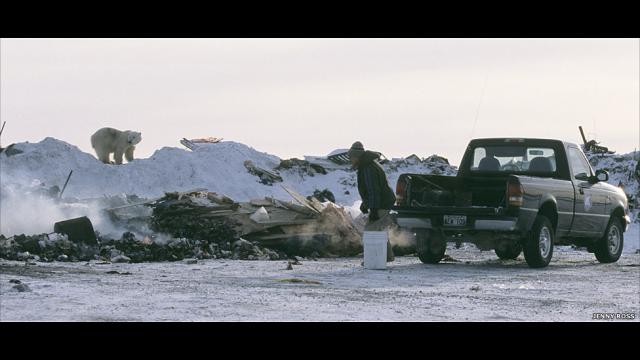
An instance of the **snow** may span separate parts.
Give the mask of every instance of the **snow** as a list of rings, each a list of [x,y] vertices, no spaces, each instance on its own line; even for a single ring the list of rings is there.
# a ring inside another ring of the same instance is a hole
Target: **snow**
[[[592,313],[634,313],[639,322],[640,254],[626,254],[616,263],[599,265],[592,254],[558,248],[550,265],[544,269],[529,269],[521,256],[518,260],[500,261],[493,252],[449,247],[446,252],[456,261],[430,265],[423,264],[414,256],[397,257],[385,270],[368,270],[361,267],[362,258],[323,259],[316,261],[304,259],[291,270],[286,270],[287,261],[250,261],[200,260],[195,264],[176,262],[129,264],[79,263],[41,263],[26,266],[24,262],[0,260],[1,321],[575,321],[586,322],[593,321]],[[9,279],[16,279],[30,287],[32,292],[17,292]],[[304,280],[295,284],[289,279]]]

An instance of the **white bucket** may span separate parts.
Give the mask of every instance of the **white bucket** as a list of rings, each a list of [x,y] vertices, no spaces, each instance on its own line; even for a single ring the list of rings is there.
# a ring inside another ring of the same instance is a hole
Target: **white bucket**
[[[367,269],[386,269],[388,235],[387,231],[365,231],[363,236],[364,254],[364,267]]]

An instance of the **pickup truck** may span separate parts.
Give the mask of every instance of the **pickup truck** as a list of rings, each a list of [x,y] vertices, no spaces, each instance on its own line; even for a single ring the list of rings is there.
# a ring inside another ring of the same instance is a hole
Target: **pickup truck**
[[[616,262],[622,253],[624,233],[630,222],[627,198],[621,189],[606,183],[609,176],[605,170],[594,171],[579,146],[559,140],[520,138],[494,138],[490,139],[474,139],[469,143],[456,176],[444,176],[417,174],[401,174],[396,185],[397,202],[393,209],[398,226],[415,234],[417,255],[423,263],[438,263],[444,256],[447,242],[471,242],[483,250],[494,249],[500,259],[516,259],[522,251],[527,264],[534,268],[546,267],[552,258],[554,245],[574,244],[593,253],[600,263]]]

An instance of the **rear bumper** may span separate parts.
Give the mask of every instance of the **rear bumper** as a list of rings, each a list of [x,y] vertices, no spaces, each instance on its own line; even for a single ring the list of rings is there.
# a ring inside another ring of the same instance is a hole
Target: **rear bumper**
[[[517,219],[513,218],[495,219],[469,219],[470,224],[466,226],[444,226],[428,218],[398,217],[397,222],[400,227],[411,229],[431,229],[436,228],[449,231],[458,231],[462,232],[469,231],[486,231],[509,232],[513,232],[518,231]]]

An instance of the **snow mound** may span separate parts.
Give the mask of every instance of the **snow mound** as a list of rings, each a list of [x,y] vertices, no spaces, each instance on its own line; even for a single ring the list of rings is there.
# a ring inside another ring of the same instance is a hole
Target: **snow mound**
[[[226,195],[237,201],[243,201],[270,196],[283,199],[291,199],[279,184],[287,186],[306,196],[313,194],[314,190],[328,189],[335,194],[337,204],[351,205],[359,199],[356,186],[356,173],[349,168],[329,169],[326,175],[318,174],[314,176],[303,175],[295,169],[278,171],[274,170],[281,162],[279,157],[258,151],[244,144],[228,141],[197,148],[193,151],[172,147],[165,147],[156,151],[151,157],[120,165],[103,164],[93,156],[68,143],[49,137],[37,143],[20,143],[13,146],[24,153],[10,156],[0,154],[0,178],[2,187],[13,185],[24,186],[35,183],[49,186],[58,185],[61,189],[71,169],[73,173],[64,196],[83,199],[124,194],[134,194],[141,197],[150,198],[161,197],[165,192],[184,191],[200,188]],[[406,172],[456,174],[456,168],[438,163],[409,164],[401,161],[385,164],[391,188],[395,188],[395,183],[400,174]],[[261,183],[259,178],[249,173],[244,165],[245,160],[249,160],[256,166],[279,174],[283,179],[283,183],[275,183],[271,186]]]
[[[609,174],[609,178],[608,183],[617,186],[622,185],[626,193],[636,198],[640,196],[640,185],[634,173],[640,157],[640,151],[636,151],[628,154],[596,154],[586,153],[594,170],[606,170]]]

